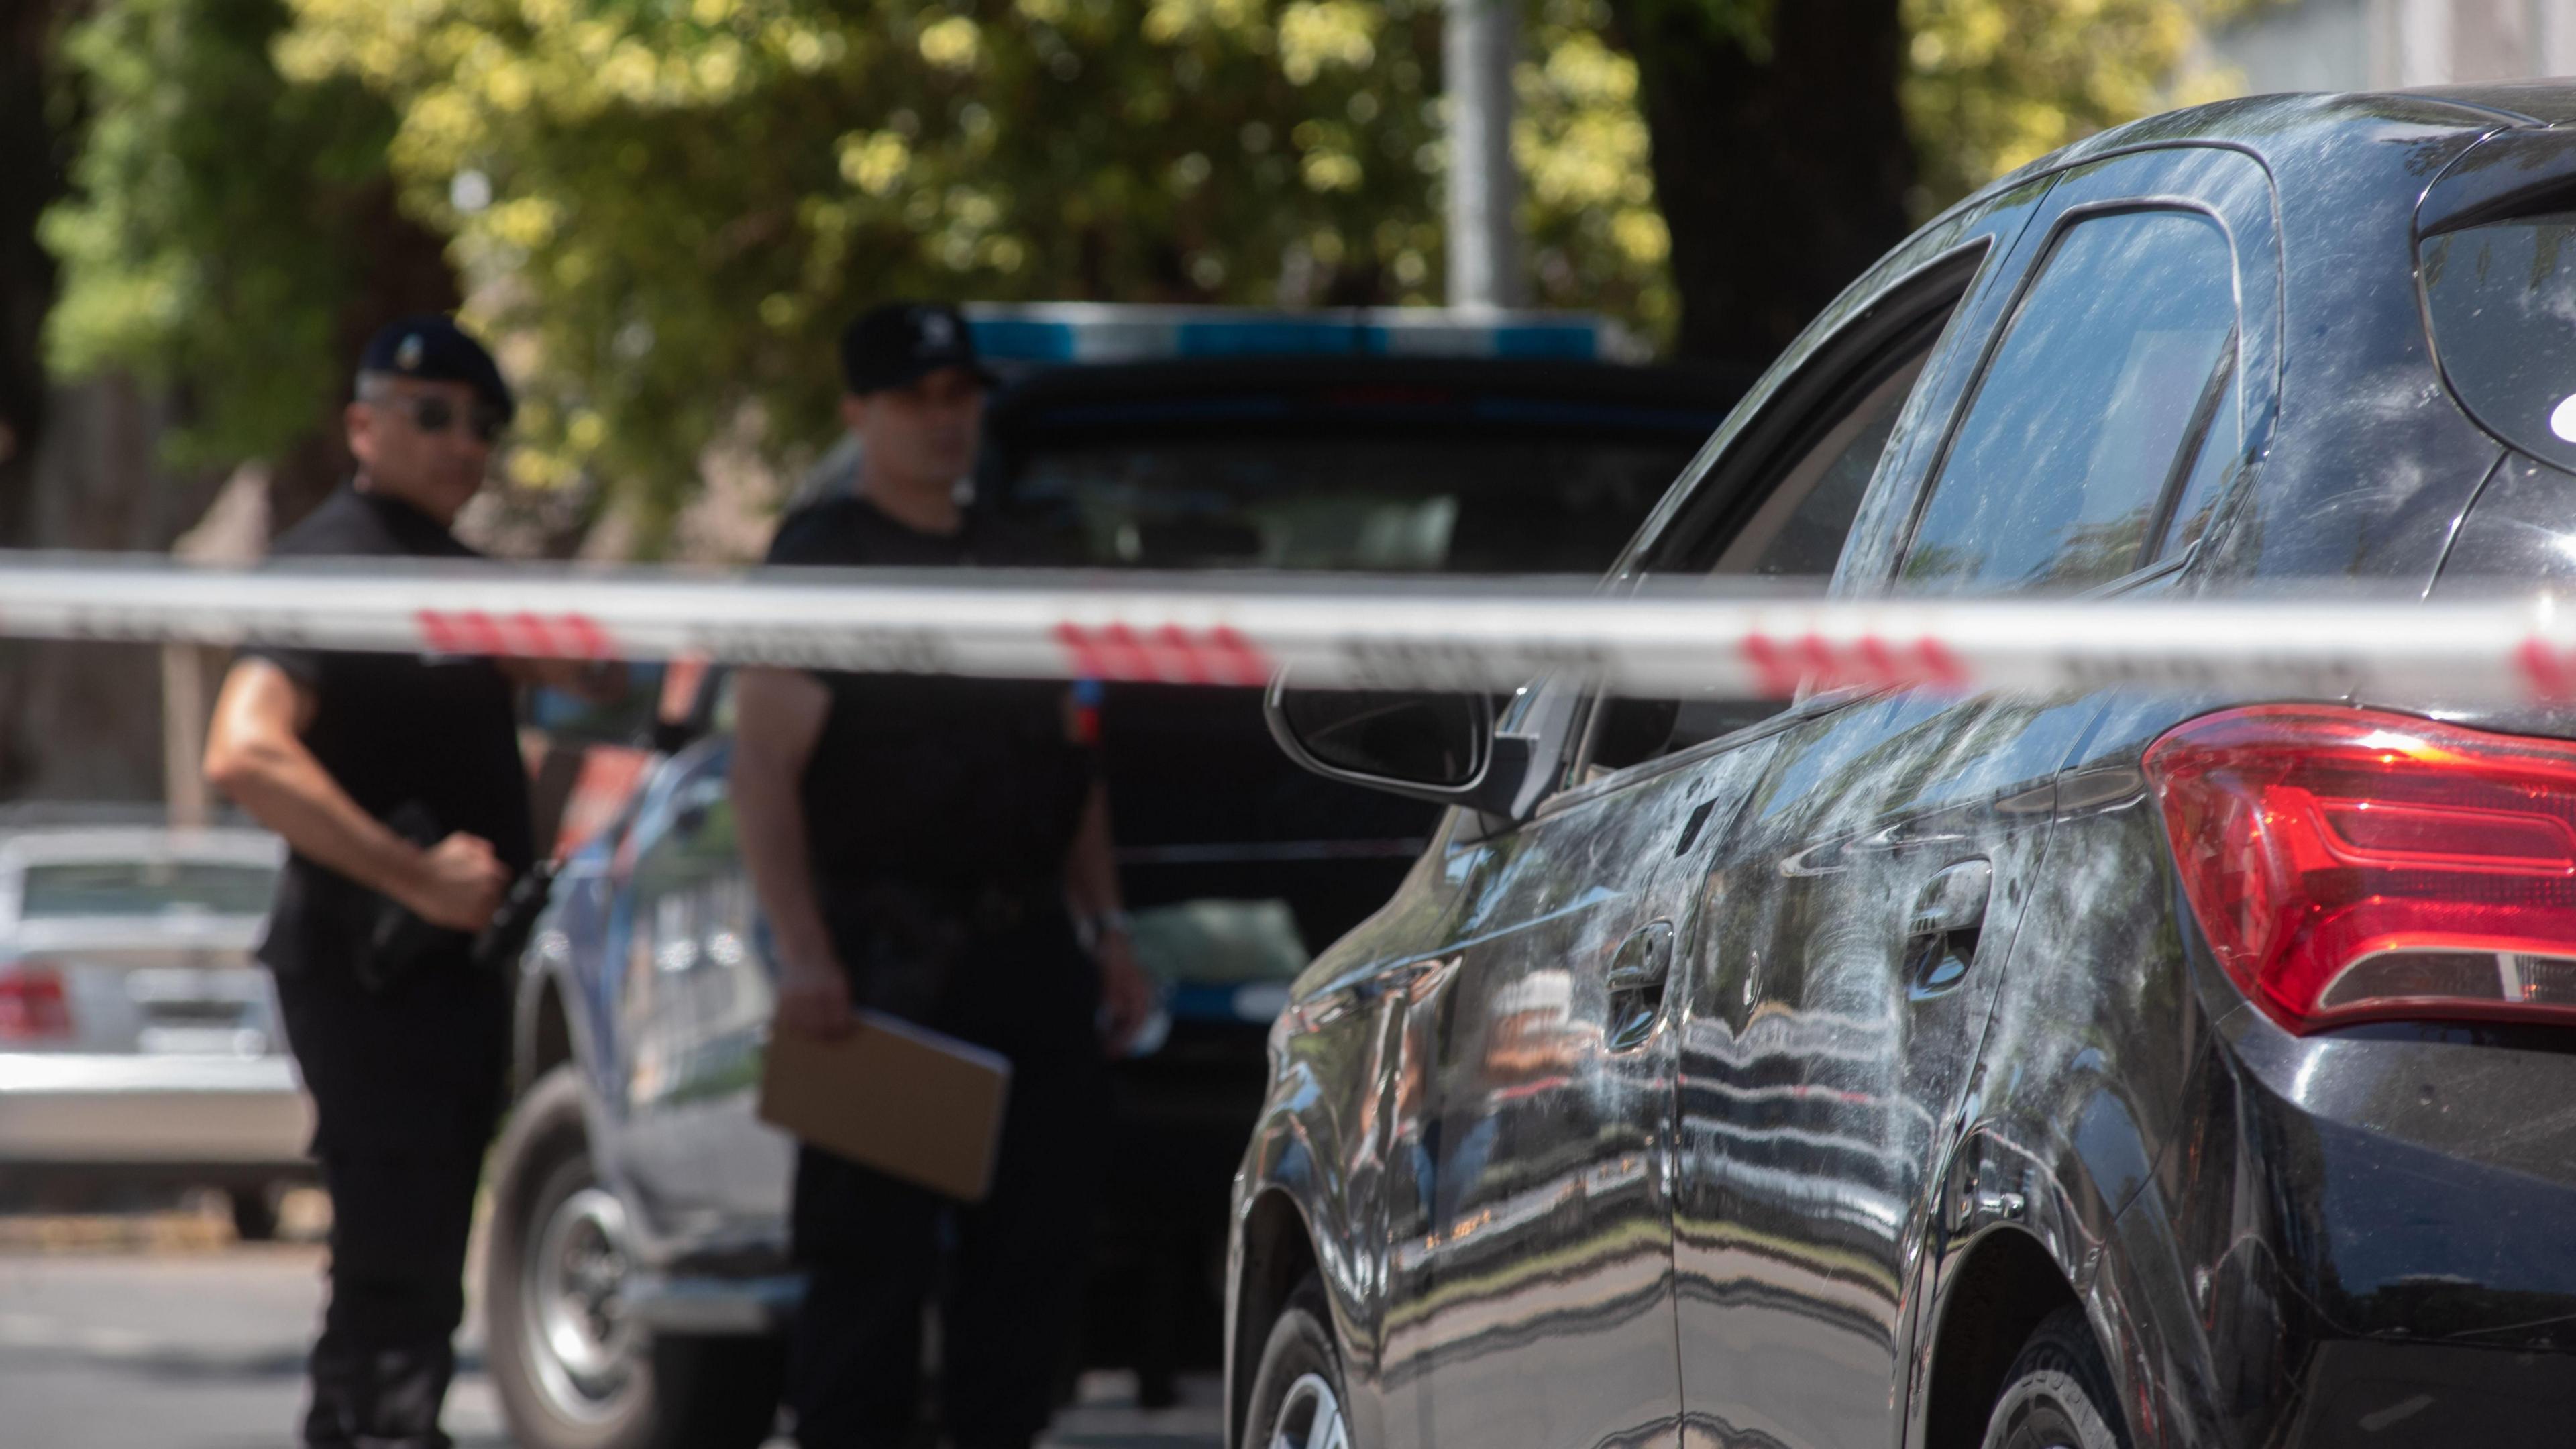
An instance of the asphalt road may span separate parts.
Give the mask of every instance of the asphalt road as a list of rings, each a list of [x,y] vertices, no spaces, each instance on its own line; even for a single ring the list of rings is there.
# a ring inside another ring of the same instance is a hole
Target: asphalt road
[[[0,1233],[0,1397],[9,1449],[278,1449],[289,1444],[303,1402],[302,1361],[322,1303],[324,1252],[313,1245],[230,1246],[201,1234],[161,1234],[125,1243],[31,1246]],[[1083,1404],[1063,1414],[1049,1440],[1064,1449],[1215,1449],[1219,1441],[1214,1380],[1187,1381],[1183,1407],[1149,1414],[1121,1405],[1119,1375],[1088,1376]],[[444,1425],[462,1449],[511,1449],[496,1397],[482,1366],[480,1325],[470,1320],[461,1344],[465,1367],[448,1401]]]

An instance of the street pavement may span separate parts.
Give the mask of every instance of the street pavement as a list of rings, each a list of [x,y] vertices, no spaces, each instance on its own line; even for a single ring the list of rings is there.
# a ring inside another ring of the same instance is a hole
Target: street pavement
[[[322,1303],[325,1253],[312,1244],[231,1245],[219,1234],[185,1231],[113,1235],[103,1244],[64,1234],[0,1233],[0,1441],[18,1449],[284,1449],[301,1408],[303,1358]],[[1061,1416],[1048,1442],[1060,1449],[1218,1449],[1218,1387],[1212,1376],[1185,1380],[1183,1406],[1151,1413],[1121,1401],[1133,1388],[1128,1375],[1086,1375],[1082,1403]],[[461,1346],[464,1366],[447,1404],[445,1425],[461,1449],[512,1449],[490,1379],[483,1370],[480,1325],[470,1319]]]

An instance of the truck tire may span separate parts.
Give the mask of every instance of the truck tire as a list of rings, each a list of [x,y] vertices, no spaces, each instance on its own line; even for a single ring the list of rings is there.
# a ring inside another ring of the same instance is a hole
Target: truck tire
[[[549,1071],[517,1104],[495,1156],[483,1298],[490,1370],[515,1442],[526,1449],[754,1449],[766,1439],[777,1414],[781,1353],[771,1338],[650,1335],[625,1312],[619,1295],[630,1264],[622,1205],[599,1181],[591,1165],[577,1071],[568,1064]]]

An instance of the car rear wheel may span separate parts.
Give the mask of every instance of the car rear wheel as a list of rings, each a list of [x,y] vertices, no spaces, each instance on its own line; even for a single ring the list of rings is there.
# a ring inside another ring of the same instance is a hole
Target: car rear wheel
[[[1294,1290],[1268,1335],[1254,1380],[1244,1443],[1254,1449],[1351,1449],[1345,1385],[1337,1349],[1329,1325],[1329,1312],[1320,1282],[1310,1275]]]
[[[622,1294],[631,1262],[623,1204],[596,1177],[588,1150],[578,1075],[567,1065],[543,1077],[516,1108],[498,1154],[483,1296],[492,1375],[516,1442],[528,1449],[751,1449],[767,1438],[777,1407],[779,1349],[768,1338],[649,1336],[627,1311]]]
[[[2120,1425],[2110,1373],[2079,1308],[2069,1306],[2051,1314],[2034,1329],[2007,1375],[1983,1439],[1984,1449],[2127,1449],[2127,1438]]]

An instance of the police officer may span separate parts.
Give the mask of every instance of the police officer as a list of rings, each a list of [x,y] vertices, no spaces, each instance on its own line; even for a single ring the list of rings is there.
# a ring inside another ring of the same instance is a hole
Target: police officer
[[[468,1228],[482,1157],[503,1105],[509,999],[501,974],[468,966],[471,937],[491,922],[511,879],[532,864],[530,802],[516,737],[511,673],[485,659],[247,648],[225,678],[209,734],[206,775],[291,846],[259,957],[274,971],[288,1037],[317,1108],[315,1147],[334,1206],[328,1310],[310,1361],[311,1401],[302,1432],[308,1446],[446,1446],[438,1415],[453,1368]],[[344,422],[357,476],[271,546],[277,557],[473,557],[447,530],[483,483],[492,447],[513,413],[513,398],[490,354],[446,317],[423,315],[387,327],[365,350]]]
[[[938,1262],[943,1213],[954,1229],[942,1314],[941,1398],[945,1437],[962,1449],[1023,1449],[1044,1426],[1079,1302],[1106,1094],[1101,1032],[1121,1041],[1150,1007],[1131,954],[1112,861],[1105,796],[1060,684],[760,670],[741,678],[731,779],[743,851],[780,959],[776,1030],[829,1037],[849,1031],[855,1001],[999,1050],[1014,1064],[992,1191],[983,1203],[953,1207],[933,1194],[809,1146],[798,1157],[791,1234],[809,1285],[790,1349],[788,1396],[805,1449],[902,1443],[919,1400],[920,1322]],[[975,462],[987,383],[962,316],[948,306],[904,303],[869,311],[843,335],[844,418],[860,445],[857,490],[792,513],[779,530],[769,561],[803,565],[1015,565],[1045,561],[1028,537],[958,500]]]

